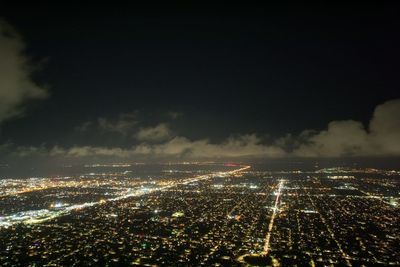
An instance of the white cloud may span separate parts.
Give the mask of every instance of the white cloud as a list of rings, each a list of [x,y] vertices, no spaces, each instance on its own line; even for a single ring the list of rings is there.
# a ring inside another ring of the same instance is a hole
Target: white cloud
[[[302,157],[320,157],[359,156],[383,156],[400,155],[400,99],[395,99],[384,103],[376,107],[367,130],[361,122],[349,120],[345,121],[334,121],[328,124],[328,128],[320,132],[309,134],[304,143],[294,150],[293,154]]]
[[[25,54],[24,55],[25,46],[19,34],[9,25],[3,21],[0,21],[0,123],[6,120],[22,114],[24,110],[27,101],[33,99],[42,99],[47,97],[47,91],[38,85],[31,79],[33,68]]]
[[[374,145],[381,153],[388,154],[400,154],[400,98],[395,100],[388,101],[376,107],[371,121],[369,126],[371,138]]]
[[[335,157],[347,155],[356,155],[368,153],[370,151],[370,147],[368,135],[362,123],[351,120],[345,121],[336,121],[330,122],[327,129],[315,134],[310,135],[306,141],[307,142],[294,151],[295,156],[303,156],[307,157],[312,156],[322,156]]]
[[[136,152],[154,155],[174,156],[194,158],[211,158],[218,157],[216,158],[224,157],[228,158],[239,157],[282,157],[285,153],[281,148],[274,146],[270,146],[262,145],[259,138],[255,135],[244,135],[234,138],[232,137],[219,144],[212,144],[206,139],[191,141],[184,137],[176,137],[166,143],[155,145],[142,144],[136,147]]]

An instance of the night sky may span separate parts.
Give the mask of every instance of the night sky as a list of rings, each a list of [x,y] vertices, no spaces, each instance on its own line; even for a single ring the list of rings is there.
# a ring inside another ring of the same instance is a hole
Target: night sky
[[[8,103],[3,99],[0,104],[10,108],[0,111],[0,144],[3,148],[3,158],[40,154],[49,157],[103,156],[130,159],[155,156],[201,158],[226,157],[282,157],[289,156],[312,157],[368,156],[381,155],[400,156],[400,104],[399,99],[400,26],[399,5],[392,4],[298,5],[253,7],[241,6],[199,6],[193,5],[144,7],[111,2],[107,4],[78,5],[46,4],[2,6],[0,12],[3,28],[12,27],[12,32],[22,36],[18,41],[26,46],[17,57],[27,59],[23,69],[40,94],[21,93],[19,102]],[[10,75],[3,75],[0,90],[0,97],[25,86],[9,80]],[[0,64],[0,70],[8,69],[8,63]],[[13,37],[3,32],[3,41]],[[18,85],[8,88],[12,82]]]

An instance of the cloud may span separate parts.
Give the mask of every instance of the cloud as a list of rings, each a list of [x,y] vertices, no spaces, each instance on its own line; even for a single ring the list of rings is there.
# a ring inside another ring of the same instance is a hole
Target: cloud
[[[58,146],[54,146],[49,152],[49,155],[53,156],[70,157],[79,158],[83,157],[102,156],[115,157],[124,158],[136,155],[133,150],[116,147],[109,148],[105,147],[81,146],[74,146],[70,148],[66,149],[62,148]]]
[[[0,20],[0,123],[4,121],[23,114],[27,100],[42,99],[47,97],[47,91],[42,87],[36,84],[32,79],[32,74],[34,69],[31,63],[24,53],[25,47],[20,35],[8,24]]]
[[[230,137],[219,143],[212,143],[207,139],[191,140],[182,136],[173,137],[167,124],[162,123],[153,127],[141,128],[135,136],[141,141],[134,146],[126,147],[82,146],[65,147],[55,146],[48,149],[44,146],[34,147],[16,147],[10,143],[0,146],[0,151],[5,151],[21,157],[43,156],[76,159],[91,159],[101,157],[109,159],[115,159],[120,158],[132,160],[139,159],[198,159],[283,158],[288,157],[317,158],[323,158],[349,156],[361,157],[368,156],[400,156],[400,99],[386,102],[376,107],[368,127],[364,126],[361,122],[352,120],[333,121],[328,124],[327,128],[321,131],[307,130],[296,136],[289,134],[277,139],[269,145],[264,143],[262,139],[256,134],[249,134]],[[117,128],[125,123],[107,122],[102,127],[107,128],[113,126]]]
[[[236,137],[231,137],[219,144],[212,144],[206,139],[194,141],[190,141],[186,138],[182,137],[177,137],[165,144],[157,146],[152,148],[153,153],[157,154],[176,155],[185,155],[196,158],[196,157],[200,158],[227,157],[231,158],[236,157],[282,157],[285,153],[281,148],[274,146],[269,146],[261,144],[261,140],[256,135],[252,134],[250,135],[244,135]]]
[[[91,121],[87,121],[79,125],[74,128],[76,132],[77,131],[80,132],[84,132],[88,131],[92,126],[93,128],[94,123]]]
[[[183,113],[181,112],[171,111],[167,113],[167,116],[172,119],[177,119],[183,116]]]
[[[123,113],[119,114],[117,118],[111,118],[101,117],[94,121],[88,121],[75,128],[76,131],[81,132],[92,130],[104,132],[111,132],[118,133],[125,136],[129,134],[133,131],[135,127],[138,123],[136,113]]]
[[[184,137],[177,136],[166,142],[159,144],[140,143],[139,145],[129,148],[111,147],[89,146],[75,146],[68,148],[64,148],[57,146],[51,148],[44,152],[43,147],[33,148],[35,147],[19,147],[13,150],[20,156],[25,157],[46,154],[51,157],[81,158],[96,157],[105,157],[128,158],[132,159],[139,158],[177,158],[200,159],[254,157],[281,157],[286,154],[281,148],[274,146],[268,146],[261,144],[261,140],[255,135],[242,135],[244,136],[231,137],[219,144],[212,144],[206,139],[192,141]]]
[[[167,139],[171,136],[172,133],[169,127],[166,123],[162,123],[158,125],[153,127],[141,128],[139,130],[135,136],[139,141],[147,141],[156,142],[163,141]]]
[[[359,155],[367,153],[370,151],[369,136],[361,122],[350,120],[344,121],[334,121],[329,123],[327,129],[315,134],[312,134],[306,139],[305,144],[301,144],[299,148],[294,151],[295,156],[299,156],[309,157],[311,156],[315,157],[319,156],[332,157]]]
[[[367,130],[361,122],[351,120],[341,121],[333,121],[329,123],[327,129],[316,133],[307,133],[308,137],[304,139],[304,142],[293,151],[293,155],[301,157],[329,157],[352,156],[393,156],[400,155],[400,99],[396,99],[384,103],[376,107]]]
[[[400,154],[400,99],[388,101],[381,105],[377,106],[375,110],[371,121],[369,126],[371,138],[373,142],[375,147],[382,153],[389,154]]]
[[[162,144],[152,145],[142,144],[136,147],[136,152],[141,154],[170,156],[194,158],[226,158],[249,157],[282,157],[285,153],[281,148],[274,146],[268,146],[261,144],[261,140],[255,135],[244,135],[237,137],[231,137],[219,144],[212,144],[206,139],[191,141],[187,138],[178,136],[167,142]]]

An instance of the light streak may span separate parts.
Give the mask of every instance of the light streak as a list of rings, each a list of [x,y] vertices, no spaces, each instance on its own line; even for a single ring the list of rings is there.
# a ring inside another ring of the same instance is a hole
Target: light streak
[[[270,240],[272,232],[274,221],[275,218],[277,213],[279,203],[279,199],[281,194],[281,190],[284,183],[284,180],[280,180],[279,184],[278,185],[278,190],[276,194],[275,205],[274,203],[273,213],[271,217],[270,222],[268,228],[268,232],[265,238],[264,245],[264,249],[263,254],[268,254],[268,253],[270,249]]]

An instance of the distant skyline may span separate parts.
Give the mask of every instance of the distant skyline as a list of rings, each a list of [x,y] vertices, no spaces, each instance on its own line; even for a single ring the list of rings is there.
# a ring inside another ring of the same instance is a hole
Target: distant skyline
[[[45,161],[49,159],[83,161],[102,159],[111,161],[146,160],[267,159],[365,157],[400,157],[400,83],[398,77],[400,54],[398,4],[388,3],[365,4],[268,6],[253,8],[239,6],[211,7],[188,5],[150,8],[125,4],[119,6],[95,5],[65,6],[47,3],[21,7],[6,4],[0,11],[0,163],[36,159]]]

